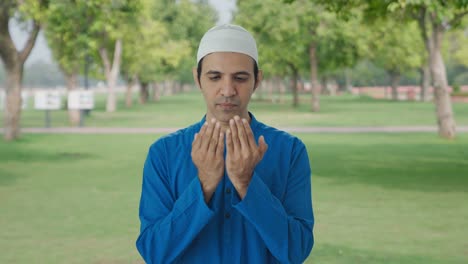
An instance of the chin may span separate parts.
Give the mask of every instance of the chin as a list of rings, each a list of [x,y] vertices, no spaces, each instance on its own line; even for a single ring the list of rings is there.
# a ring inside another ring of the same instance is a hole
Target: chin
[[[217,115],[216,116],[217,119],[222,122],[229,122],[230,119],[234,118],[235,115],[239,115],[240,116],[237,112],[222,112],[224,113],[220,113]]]

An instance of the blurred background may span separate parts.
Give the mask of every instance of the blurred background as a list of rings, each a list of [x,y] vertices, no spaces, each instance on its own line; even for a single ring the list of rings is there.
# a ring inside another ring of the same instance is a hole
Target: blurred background
[[[142,263],[134,244],[139,232],[138,208],[143,164],[149,145],[163,135],[199,121],[205,113],[205,103],[191,76],[199,41],[207,30],[217,24],[232,23],[241,25],[254,34],[259,50],[259,66],[264,72],[264,80],[253,96],[249,110],[262,122],[293,133],[307,144],[312,169],[313,201],[316,223],[314,231],[316,244],[306,263],[468,263],[467,221],[468,214],[468,2],[463,0],[364,0],[342,1],[308,0],[73,0],[3,0],[0,4],[0,129],[4,140],[0,140],[0,263]]]

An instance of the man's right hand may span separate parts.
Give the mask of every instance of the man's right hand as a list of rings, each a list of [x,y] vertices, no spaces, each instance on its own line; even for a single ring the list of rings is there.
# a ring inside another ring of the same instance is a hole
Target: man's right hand
[[[199,132],[195,134],[192,146],[191,156],[194,163],[198,170],[198,175],[202,188],[204,194],[205,202],[208,203],[217,187],[224,174],[224,135],[221,129],[220,123],[213,118],[210,123],[208,120],[202,127]]]

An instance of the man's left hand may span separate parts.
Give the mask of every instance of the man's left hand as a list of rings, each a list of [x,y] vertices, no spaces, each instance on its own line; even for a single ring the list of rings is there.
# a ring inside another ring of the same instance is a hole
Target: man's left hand
[[[258,147],[255,141],[253,133],[247,120],[245,119],[241,119],[236,115],[229,123],[230,128],[226,134],[226,144],[227,148],[226,165],[227,174],[237,191],[242,200],[245,196],[254,170],[256,166],[262,159],[268,147],[263,136],[260,136],[258,143]]]

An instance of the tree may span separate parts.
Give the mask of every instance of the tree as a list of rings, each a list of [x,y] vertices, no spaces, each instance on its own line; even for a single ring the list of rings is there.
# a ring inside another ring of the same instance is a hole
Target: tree
[[[87,9],[86,2],[78,0],[74,1],[68,0],[60,0],[50,2],[49,12],[45,28],[45,35],[53,55],[66,79],[67,90],[70,91],[78,89],[78,76],[87,57],[90,47],[89,45],[90,41],[89,34],[87,34],[88,24]],[[68,109],[69,121],[72,126],[78,126],[80,122],[80,110],[76,109]]]
[[[169,41],[174,44],[183,45],[179,47],[179,52],[181,56],[178,58],[174,56],[171,60],[163,64],[161,68],[164,79],[173,80],[179,80],[172,86],[180,87],[182,82],[192,82],[191,68],[195,66],[194,61],[200,40],[205,32],[214,25],[217,18],[216,13],[212,6],[205,0],[192,1],[188,0],[175,1],[167,0],[158,1],[157,7],[153,9],[153,18],[162,22],[167,28],[169,32]],[[170,63],[170,61],[178,63]]]
[[[298,106],[299,102],[297,89],[300,70],[306,67],[308,59],[303,57],[307,52],[307,36],[301,34],[300,24],[298,18],[295,13],[295,6],[285,4],[279,1],[269,0],[267,1],[240,1],[238,8],[238,12],[235,17],[235,21],[250,31],[255,36],[259,50],[259,62],[266,75],[275,76],[282,76],[289,75],[291,78],[291,90],[293,93],[293,106]],[[274,21],[270,17],[275,17]]]
[[[353,15],[345,20],[340,18],[321,7],[319,10],[322,10],[318,16],[321,22],[315,31],[314,41],[316,48],[315,55],[318,61],[317,66],[319,74],[325,81],[330,77],[335,78],[339,71],[345,71],[346,85],[348,92],[351,88],[351,76],[350,69],[354,67],[361,58],[369,57],[368,39],[369,31],[364,27],[360,27],[361,12],[357,10],[350,11]],[[313,111],[317,111],[320,109],[318,99],[313,100]],[[319,97],[319,91],[316,91],[317,95],[315,97]],[[359,27],[361,30],[354,30]]]
[[[456,125],[453,113],[452,105],[448,87],[446,67],[442,55],[442,45],[445,32],[451,28],[456,27],[464,16],[468,14],[468,1],[461,0],[447,1],[440,0],[436,1],[409,0],[401,2],[394,0],[387,7],[388,12],[394,13],[405,16],[409,19],[428,18],[420,22],[419,25],[429,57],[431,74],[434,86],[437,122],[439,129],[439,135],[444,138],[453,139],[456,134]],[[416,18],[414,14],[420,14]]]
[[[21,90],[24,64],[30,53],[34,45],[39,32],[44,12],[47,9],[48,1],[44,0],[38,1],[28,1],[2,0],[0,3],[0,56],[6,71],[6,104],[4,114],[4,139],[10,141],[18,138],[20,134],[20,127],[19,123],[21,114]],[[17,19],[23,22],[29,29],[29,36],[23,48],[18,50],[12,40],[9,30],[9,24],[12,19]]]
[[[459,29],[448,32],[443,45],[443,55],[446,60],[447,66],[447,77],[448,81],[452,86],[452,88],[457,87],[468,84],[468,45],[465,44],[468,43],[468,17],[466,17],[463,22],[461,27]]]
[[[125,35],[127,46],[123,53],[123,71],[129,83],[138,78],[140,84],[140,103],[147,103],[150,93],[149,88],[152,84],[154,90],[153,99],[158,100],[160,91],[158,83],[168,80],[179,79],[182,75],[186,81],[191,80],[191,69],[199,41],[206,30],[214,24],[215,19],[214,10],[205,1],[190,1],[186,0],[178,1],[165,0],[161,1],[154,1],[144,0],[144,8],[138,19],[138,25]],[[127,87],[127,102],[131,101],[129,97],[131,93]],[[185,72],[189,73],[190,79],[186,78]]]
[[[392,100],[398,100],[398,92],[397,90],[401,76],[403,73],[416,68],[422,64],[422,59],[419,51],[423,45],[418,33],[417,25],[415,22],[409,23],[404,23],[391,20],[377,20],[371,26],[371,32],[369,43],[371,53],[371,57],[374,63],[386,70],[389,75],[392,89]]]
[[[299,0],[289,4],[279,1],[241,1],[239,5],[236,21],[244,25],[254,33],[259,44],[260,59],[271,73],[282,75],[289,71],[293,83],[292,88],[294,96],[293,105],[298,105],[297,80],[301,73],[309,69],[312,88],[312,96],[311,111],[320,111],[319,98],[320,94],[319,75],[325,76],[340,69],[353,67],[357,62],[362,52],[360,36],[352,27],[357,24],[356,19],[349,21],[338,20],[335,14],[327,11],[324,7],[312,1]]]
[[[428,56],[435,95],[436,115],[439,133],[442,138],[453,139],[456,134],[456,126],[453,114],[452,105],[448,89],[446,69],[441,50],[445,32],[458,26],[460,22],[468,13],[468,1],[464,0],[454,0],[450,1],[442,0],[435,0],[431,1],[423,0],[390,0],[386,1],[376,0],[333,1],[319,0],[325,5],[339,13],[346,13],[349,8],[357,6],[364,9],[367,15],[368,21],[385,15],[389,19],[401,20],[402,19],[418,21],[419,28],[425,45]]]
[[[87,16],[89,24],[90,47],[97,52],[101,62],[103,71],[107,82],[108,92],[106,106],[106,112],[116,112],[117,102],[115,87],[120,71],[124,35],[138,25],[138,17],[141,12],[143,6],[142,1],[120,0],[89,0],[84,2],[87,6]]]

